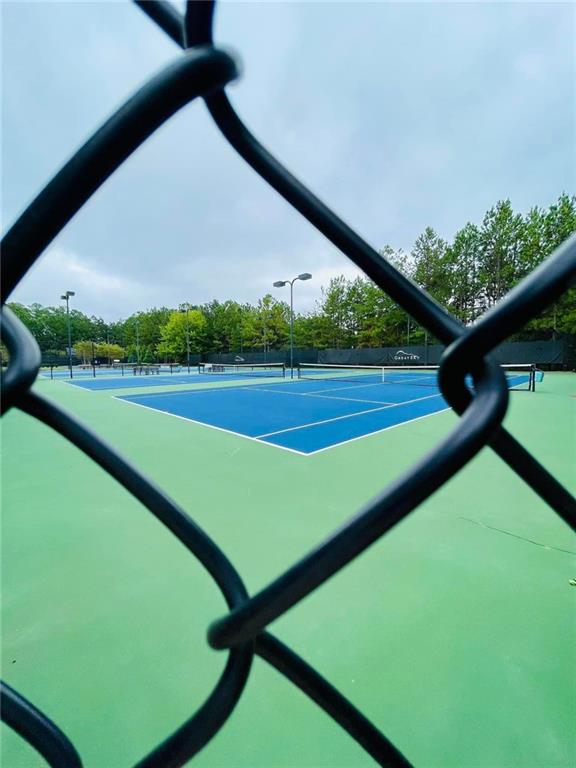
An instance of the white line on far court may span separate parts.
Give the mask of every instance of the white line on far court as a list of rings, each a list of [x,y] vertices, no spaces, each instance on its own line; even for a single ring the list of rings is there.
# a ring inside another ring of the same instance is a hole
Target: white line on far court
[[[402,421],[392,425],[345,440],[338,443],[334,443],[306,454],[308,456],[314,456],[332,449],[373,436],[400,427],[443,413],[452,409],[448,405],[447,407],[406,421]],[[276,443],[268,443],[276,447],[281,447]]]
[[[340,416],[292,427],[258,435],[257,434],[256,439],[261,439],[289,432],[308,428],[314,426],[330,423],[342,420],[393,408],[411,403],[442,396],[439,392],[438,394],[430,395],[399,403],[378,407]]]
[[[351,383],[345,386],[331,387],[325,387],[321,389],[313,390],[314,393],[331,392],[343,390],[378,386],[382,386],[384,382],[381,381],[377,382],[363,382]],[[315,381],[312,379],[300,379],[301,382],[318,384],[322,382],[327,383],[327,380]],[[338,380],[332,380],[337,383],[338,383]]]
[[[256,387],[251,391],[260,391],[278,394],[290,395],[304,397],[313,397],[317,398],[343,400],[349,402],[358,402],[385,406],[396,404],[385,401],[375,400],[369,400],[357,398],[333,396],[319,394],[315,392],[294,392],[286,390],[272,390],[261,387]]]

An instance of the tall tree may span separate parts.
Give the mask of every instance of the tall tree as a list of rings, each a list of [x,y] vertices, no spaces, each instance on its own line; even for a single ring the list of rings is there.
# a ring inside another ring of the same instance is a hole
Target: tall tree
[[[481,288],[479,274],[479,267],[481,244],[480,230],[473,224],[467,223],[462,229],[457,232],[452,243],[448,246],[446,254],[447,272],[447,283],[449,287],[449,297],[446,303],[449,309],[465,324],[469,324],[475,320],[480,311],[481,297]]]
[[[191,353],[197,353],[202,352],[204,344],[204,337],[207,323],[204,315],[200,309],[192,309],[187,312],[173,311],[170,315],[167,323],[161,327],[160,341],[155,348],[158,355],[166,361],[178,360],[182,361],[186,360],[188,345]]]
[[[450,288],[449,287],[447,253],[447,244],[435,231],[432,227],[427,227],[423,233],[417,238],[411,253],[413,265],[413,278],[416,283],[439,302],[445,304],[449,297]]]
[[[534,209],[529,213],[526,223],[526,231],[523,243],[526,263],[525,273],[530,271],[553,252],[563,241],[576,231],[576,197],[563,193],[556,203],[552,204],[547,211]],[[560,333],[576,333],[576,288],[572,288],[564,294],[538,317],[530,322],[522,335],[525,339],[535,334],[555,337]]]
[[[327,346],[339,348],[348,346],[350,339],[350,305],[348,299],[349,283],[344,276],[340,276],[331,278],[327,288],[322,287],[322,299],[320,300],[319,311],[325,317],[324,338]]]
[[[499,301],[513,286],[518,280],[521,274],[520,253],[521,234],[523,227],[522,215],[514,213],[510,200],[500,201],[486,213],[480,231],[479,276],[484,307],[489,308]]]

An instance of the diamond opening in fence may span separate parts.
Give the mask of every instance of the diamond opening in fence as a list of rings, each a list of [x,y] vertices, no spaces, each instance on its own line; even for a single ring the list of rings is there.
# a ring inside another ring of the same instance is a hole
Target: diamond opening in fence
[[[464,768],[567,768],[574,764],[573,693],[576,491],[574,471],[576,199],[572,194],[573,11],[567,4],[254,3],[144,3],[4,3],[3,8],[3,214],[13,224],[2,240],[2,611],[1,764],[13,768],[129,768],[318,768],[421,767]]]

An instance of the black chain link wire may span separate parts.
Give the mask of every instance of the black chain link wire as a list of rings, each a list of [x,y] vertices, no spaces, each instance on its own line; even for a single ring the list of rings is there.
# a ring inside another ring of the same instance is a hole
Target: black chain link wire
[[[489,352],[576,283],[576,234],[570,238],[471,328],[466,328],[374,250],[282,166],[249,132],[226,97],[224,87],[238,76],[238,63],[230,53],[212,44],[213,1],[189,1],[183,17],[168,2],[135,1],[185,52],[148,82],[113,115],[56,174],[5,235],[2,245],[2,336],[11,356],[2,384],[2,413],[15,406],[63,435],[112,476],[168,528],[215,579],[230,611],[208,629],[208,639],[213,648],[228,649],[227,665],[211,694],[192,716],[136,765],[160,768],[182,766],[203,748],[225,723],[245,689],[254,654],[267,661],[322,708],[382,766],[411,766],[409,760],[360,712],[313,668],[265,628],[333,575],[403,519],[488,444],[571,528],[576,529],[576,500],[502,425],[510,395],[503,375]],[[203,98],[218,128],[238,153],[266,181],[405,310],[446,345],[440,368],[440,386],[445,399],[461,417],[454,430],[423,458],[377,496],[328,539],[257,594],[250,598],[237,571],[222,551],[183,509],[79,420],[31,389],[41,363],[37,342],[4,302],[38,257],[103,182],[163,123],[194,98]],[[3,683],[1,690],[2,719],[40,752],[51,766],[78,768],[83,764],[73,745],[56,725],[15,690]],[[474,379],[473,394],[465,384],[467,375]]]

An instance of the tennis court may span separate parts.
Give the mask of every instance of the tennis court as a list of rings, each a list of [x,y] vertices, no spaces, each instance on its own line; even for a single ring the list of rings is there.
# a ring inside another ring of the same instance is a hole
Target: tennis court
[[[575,768],[576,573],[575,376],[576,197],[563,193],[550,205],[552,191],[569,187],[570,129],[571,20],[561,8],[493,12],[489,4],[398,4],[332,4],[325,13],[313,3],[227,4],[146,0],[133,26],[128,3],[7,3],[6,24],[8,217],[22,209],[2,239],[2,654],[0,763],[7,768],[437,768]],[[180,56],[147,36],[142,13],[180,50]],[[535,78],[526,51],[554,75]],[[543,128],[553,152],[533,158]],[[354,229],[328,206],[330,197],[359,228]],[[330,53],[354,45],[353,63]],[[289,378],[283,365],[257,365],[272,358],[291,362]],[[248,88],[227,93],[245,71]],[[339,364],[395,361],[402,367]],[[415,362],[441,362],[442,391],[436,369]],[[54,74],[49,91],[37,72]],[[39,189],[39,179],[65,162]],[[504,360],[542,365],[501,366]],[[446,152],[446,122],[454,126]],[[264,128],[262,142],[249,127]]]
[[[131,395],[120,397],[123,401],[302,454],[308,455],[437,413],[448,407],[438,388],[436,366],[402,367],[303,365],[298,370],[298,378],[276,383],[272,380],[248,386]],[[504,366],[510,389],[529,389],[534,385],[535,367],[530,365]],[[232,367],[228,375],[223,368],[221,378],[248,378],[251,373],[240,374]],[[208,377],[200,375],[196,380],[202,384]],[[266,370],[255,373],[264,375]]]
[[[575,550],[572,532],[487,449],[409,518],[271,628],[393,738],[414,765],[465,768],[569,766],[574,763],[573,686],[566,672],[574,662],[573,579]],[[227,659],[206,646],[205,627],[225,609],[214,584],[171,534],[122,488],[60,436],[15,409],[5,417],[4,536],[12,544],[4,552],[4,660],[9,682],[46,710],[70,734],[89,767],[130,766],[183,721],[211,690]],[[458,418],[448,410],[307,457],[121,401],[109,391],[92,392],[41,378],[34,389],[75,414],[162,485],[226,551],[254,591],[261,588],[334,531],[445,436]],[[376,763],[343,731],[264,661],[255,660],[252,681],[228,725],[194,760],[193,766],[245,768],[369,768]],[[505,425],[572,489],[575,375],[547,373],[535,393],[513,391]],[[350,382],[268,380],[243,384],[246,396],[284,402],[339,403],[325,398],[260,392],[260,388],[308,392],[350,386]],[[45,765],[17,735],[4,728],[3,759],[12,768]],[[219,383],[192,389],[203,401],[226,391]],[[402,386],[379,383],[365,389],[402,394]],[[240,386],[233,382],[228,395],[239,404]],[[421,396],[435,393],[414,384]]]
[[[124,371],[109,369],[103,371],[97,370],[94,375],[91,369],[75,372],[71,379],[68,370],[59,372],[52,377],[81,388],[94,391],[148,387],[161,387],[190,384],[211,384],[218,380],[231,381],[257,378],[285,377],[285,366],[281,364],[265,364],[243,365],[234,364],[229,366],[194,366],[189,371],[185,368],[178,369],[161,366],[150,368],[126,366]]]

